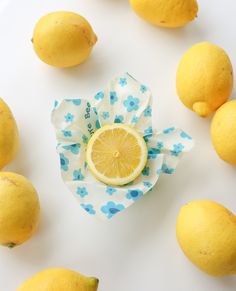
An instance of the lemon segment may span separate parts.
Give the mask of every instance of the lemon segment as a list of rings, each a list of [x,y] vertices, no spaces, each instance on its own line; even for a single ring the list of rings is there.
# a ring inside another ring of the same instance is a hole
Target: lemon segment
[[[147,147],[145,141],[138,131],[126,124],[112,124],[110,125],[106,125],[96,131],[89,141],[86,154],[86,159],[90,170],[97,179],[109,185],[124,185],[134,180],[139,176],[147,161]]]

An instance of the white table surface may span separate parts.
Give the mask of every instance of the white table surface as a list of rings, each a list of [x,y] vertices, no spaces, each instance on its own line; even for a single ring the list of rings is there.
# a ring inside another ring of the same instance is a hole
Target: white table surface
[[[49,267],[62,267],[69,268],[100,278],[99,291],[223,291],[236,290],[236,279],[232,277],[224,278],[212,278],[201,272],[187,260],[178,246],[175,236],[175,222],[179,208],[185,203],[194,199],[211,199],[221,203],[236,213],[236,194],[235,187],[236,169],[226,164],[217,157],[211,145],[209,133],[210,119],[201,119],[183,106],[178,99],[175,89],[175,76],[178,63],[182,55],[191,45],[204,40],[211,41],[223,47],[229,53],[236,72],[236,47],[235,36],[236,18],[235,14],[236,4],[235,0],[199,0],[200,12],[196,21],[184,28],[173,30],[156,28],[139,19],[130,9],[127,0],[24,0],[18,1],[8,0],[0,0],[0,94],[10,106],[17,120],[21,137],[21,148],[17,158],[7,169],[24,175],[30,179],[37,189],[41,200],[42,213],[39,231],[29,242],[12,250],[0,247],[0,291],[13,291],[26,279],[36,272]],[[109,221],[99,221],[85,213],[60,179],[59,161],[55,149],[56,142],[50,118],[54,98],[64,98],[89,97],[104,87],[109,79],[125,70],[151,88],[154,96],[154,125],[158,130],[173,125],[179,126],[194,136],[196,143],[195,149],[183,159],[174,176],[162,176],[154,190],[132,206]],[[78,68],[65,70],[55,69],[44,64],[36,56],[32,48],[31,39],[34,25],[42,15],[55,10],[70,10],[80,13],[89,20],[98,36],[98,42],[89,60]]]

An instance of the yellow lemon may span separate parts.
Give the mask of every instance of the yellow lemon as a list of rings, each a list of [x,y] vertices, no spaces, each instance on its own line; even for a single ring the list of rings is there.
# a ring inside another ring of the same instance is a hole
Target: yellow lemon
[[[236,100],[233,100],[226,103],[219,108],[216,112],[212,120],[211,127],[211,139],[214,147],[220,158],[229,163],[236,166]]]
[[[0,169],[1,169],[13,160],[17,152],[19,144],[19,137],[16,122],[12,113],[10,109],[4,101],[0,98]]]
[[[227,101],[232,91],[233,85],[233,69],[229,58],[223,49],[215,45],[208,42],[203,42],[195,45],[188,50],[183,57],[178,67],[176,81],[177,91],[180,98],[184,105],[198,114],[203,117],[207,116]]]
[[[155,25],[165,27],[173,28],[183,26],[194,19],[197,15],[198,9],[198,5],[196,0],[130,0],[131,6],[136,13],[142,18],[148,22]]]
[[[86,19],[80,15],[72,12],[64,11],[54,12],[44,16],[39,20],[34,30],[33,39],[34,50],[41,60],[50,65],[57,67],[70,67],[78,65],[82,63],[87,59],[91,52],[93,47],[97,40],[97,38],[90,25]]]
[[[12,247],[21,244],[30,238],[35,231],[39,221],[39,216],[40,208],[38,196],[36,191],[31,183],[24,177],[20,175],[14,173],[4,172],[0,172],[0,244],[5,246]]]
[[[76,272],[70,270],[59,268],[52,269],[47,269],[35,275],[30,278],[21,286],[16,291],[96,291],[98,287],[99,280],[95,278],[89,277],[84,276]]]
[[[133,128],[128,125],[115,123],[117,124],[106,125],[96,131],[89,141],[86,156],[88,166],[91,171],[98,180],[110,185],[123,185],[129,183],[139,176],[147,161],[147,146],[142,136]]]
[[[177,221],[177,239],[184,253],[192,262],[194,264],[203,271],[214,276],[220,276],[236,274],[236,218],[233,213],[232,213],[223,206],[212,201],[206,200],[196,200],[198,201],[193,201],[182,207],[179,213]]]

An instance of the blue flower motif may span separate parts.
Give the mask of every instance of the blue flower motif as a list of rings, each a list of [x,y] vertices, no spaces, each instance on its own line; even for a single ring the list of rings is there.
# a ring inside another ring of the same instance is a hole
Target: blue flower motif
[[[104,120],[108,119],[110,115],[109,116],[109,112],[102,112],[102,116]]]
[[[88,166],[87,162],[85,160],[84,165],[84,169],[86,170]]]
[[[79,106],[81,103],[81,99],[75,99],[71,100],[74,105]]]
[[[151,117],[152,115],[152,109],[150,105],[147,107],[146,108],[144,111],[144,116],[147,117]]]
[[[124,205],[120,204],[115,204],[115,203],[111,201],[110,200],[107,204],[101,207],[101,211],[105,214],[106,214],[107,218],[111,218],[116,214],[121,211],[125,209]]]
[[[110,104],[113,105],[114,105],[114,103],[118,101],[117,93],[115,91],[111,91],[110,94]]]
[[[87,144],[88,142],[88,138],[84,133],[82,137],[83,143]]]
[[[77,192],[75,193],[80,194],[78,195],[82,198],[86,196],[87,195],[88,195],[87,189],[84,187],[78,187],[77,190]]]
[[[81,99],[66,99],[67,102],[72,102],[74,105],[79,106],[81,103]]]
[[[183,137],[181,138],[192,140],[192,137],[186,133],[182,131],[180,135],[180,137]]]
[[[89,213],[89,214],[94,215],[96,214],[96,211],[94,209],[92,204],[80,204],[83,209]]]
[[[138,190],[128,190],[128,194],[127,192],[126,197],[128,199],[133,199],[131,200],[135,201],[139,199],[143,196],[143,192],[142,191],[137,189]]]
[[[74,170],[73,175],[74,178],[72,179],[75,181],[79,181],[84,180],[84,177],[82,173],[81,169],[77,170]]]
[[[180,143],[178,144],[174,144],[173,146],[173,150],[171,151],[171,155],[173,156],[177,156],[175,157],[179,156],[179,154],[183,151],[184,147],[184,145]]]
[[[116,115],[115,118],[114,122],[117,123],[122,123],[124,121],[124,117],[121,115]]]
[[[169,127],[171,128],[168,128],[164,130],[163,131],[164,134],[167,134],[175,130],[175,128],[173,127]]]
[[[143,93],[145,93],[147,91],[147,87],[145,85],[141,85],[140,87],[140,91]]]
[[[159,153],[160,155],[160,149],[156,148],[148,148],[148,159],[155,159],[156,158]]]
[[[81,145],[78,143],[76,144],[69,145],[67,146],[63,146],[64,149],[71,151],[71,153],[75,154],[75,155],[79,154]]]
[[[63,153],[58,154],[60,155],[60,161],[61,169],[65,171],[68,171],[69,167],[68,169],[69,160],[65,157]]]
[[[57,100],[55,100],[54,103],[54,107],[55,109],[58,105],[59,104]]]
[[[152,132],[152,127],[151,126],[146,129],[144,131],[145,134],[151,134]]]
[[[120,78],[119,83],[121,87],[123,87],[127,85],[127,81],[126,78]]]
[[[145,187],[151,188],[152,187],[152,183],[147,181],[144,181],[143,183]]]
[[[174,169],[173,168],[169,168],[165,162],[162,166],[161,172],[168,174],[173,174],[174,173]],[[158,172],[157,174],[159,174]]]
[[[130,95],[131,96],[128,96],[126,100],[123,103],[129,113],[130,112],[135,111],[139,109],[139,105],[140,101],[138,98],[134,98],[134,97]]]
[[[146,168],[145,166],[142,172],[142,175],[145,176],[149,176],[150,170],[150,168],[146,166]]]
[[[104,92],[100,91],[102,92],[99,92],[93,97],[97,100],[102,100],[104,97]]]
[[[143,137],[146,143],[152,138],[152,134],[148,134],[150,135],[146,135]]]
[[[70,113],[66,113],[68,114],[64,116],[65,121],[68,123],[69,122],[73,122],[74,118],[74,117],[75,116]]]
[[[62,130],[63,135],[66,137],[72,137],[72,132],[68,130]]]
[[[161,150],[164,146],[163,142],[157,142],[157,148]]]
[[[92,107],[93,111],[97,116],[98,114],[96,107]]]
[[[139,117],[135,115],[134,115],[131,120],[131,123],[136,123],[138,121]]]
[[[99,120],[96,120],[95,127],[96,125],[96,129],[99,129],[101,126]]]
[[[114,187],[108,186],[107,185],[106,192],[107,193],[110,195],[114,195],[112,194],[115,193],[117,191]]]

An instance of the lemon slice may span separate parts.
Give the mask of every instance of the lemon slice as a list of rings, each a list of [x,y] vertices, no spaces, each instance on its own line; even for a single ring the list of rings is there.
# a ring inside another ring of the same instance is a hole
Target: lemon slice
[[[89,141],[87,148],[86,157],[89,169],[97,179],[109,185],[123,185],[129,183],[139,176],[147,161],[147,147],[143,138],[139,133],[139,132],[128,125],[124,124],[120,124],[115,124],[106,125],[96,131]]]

